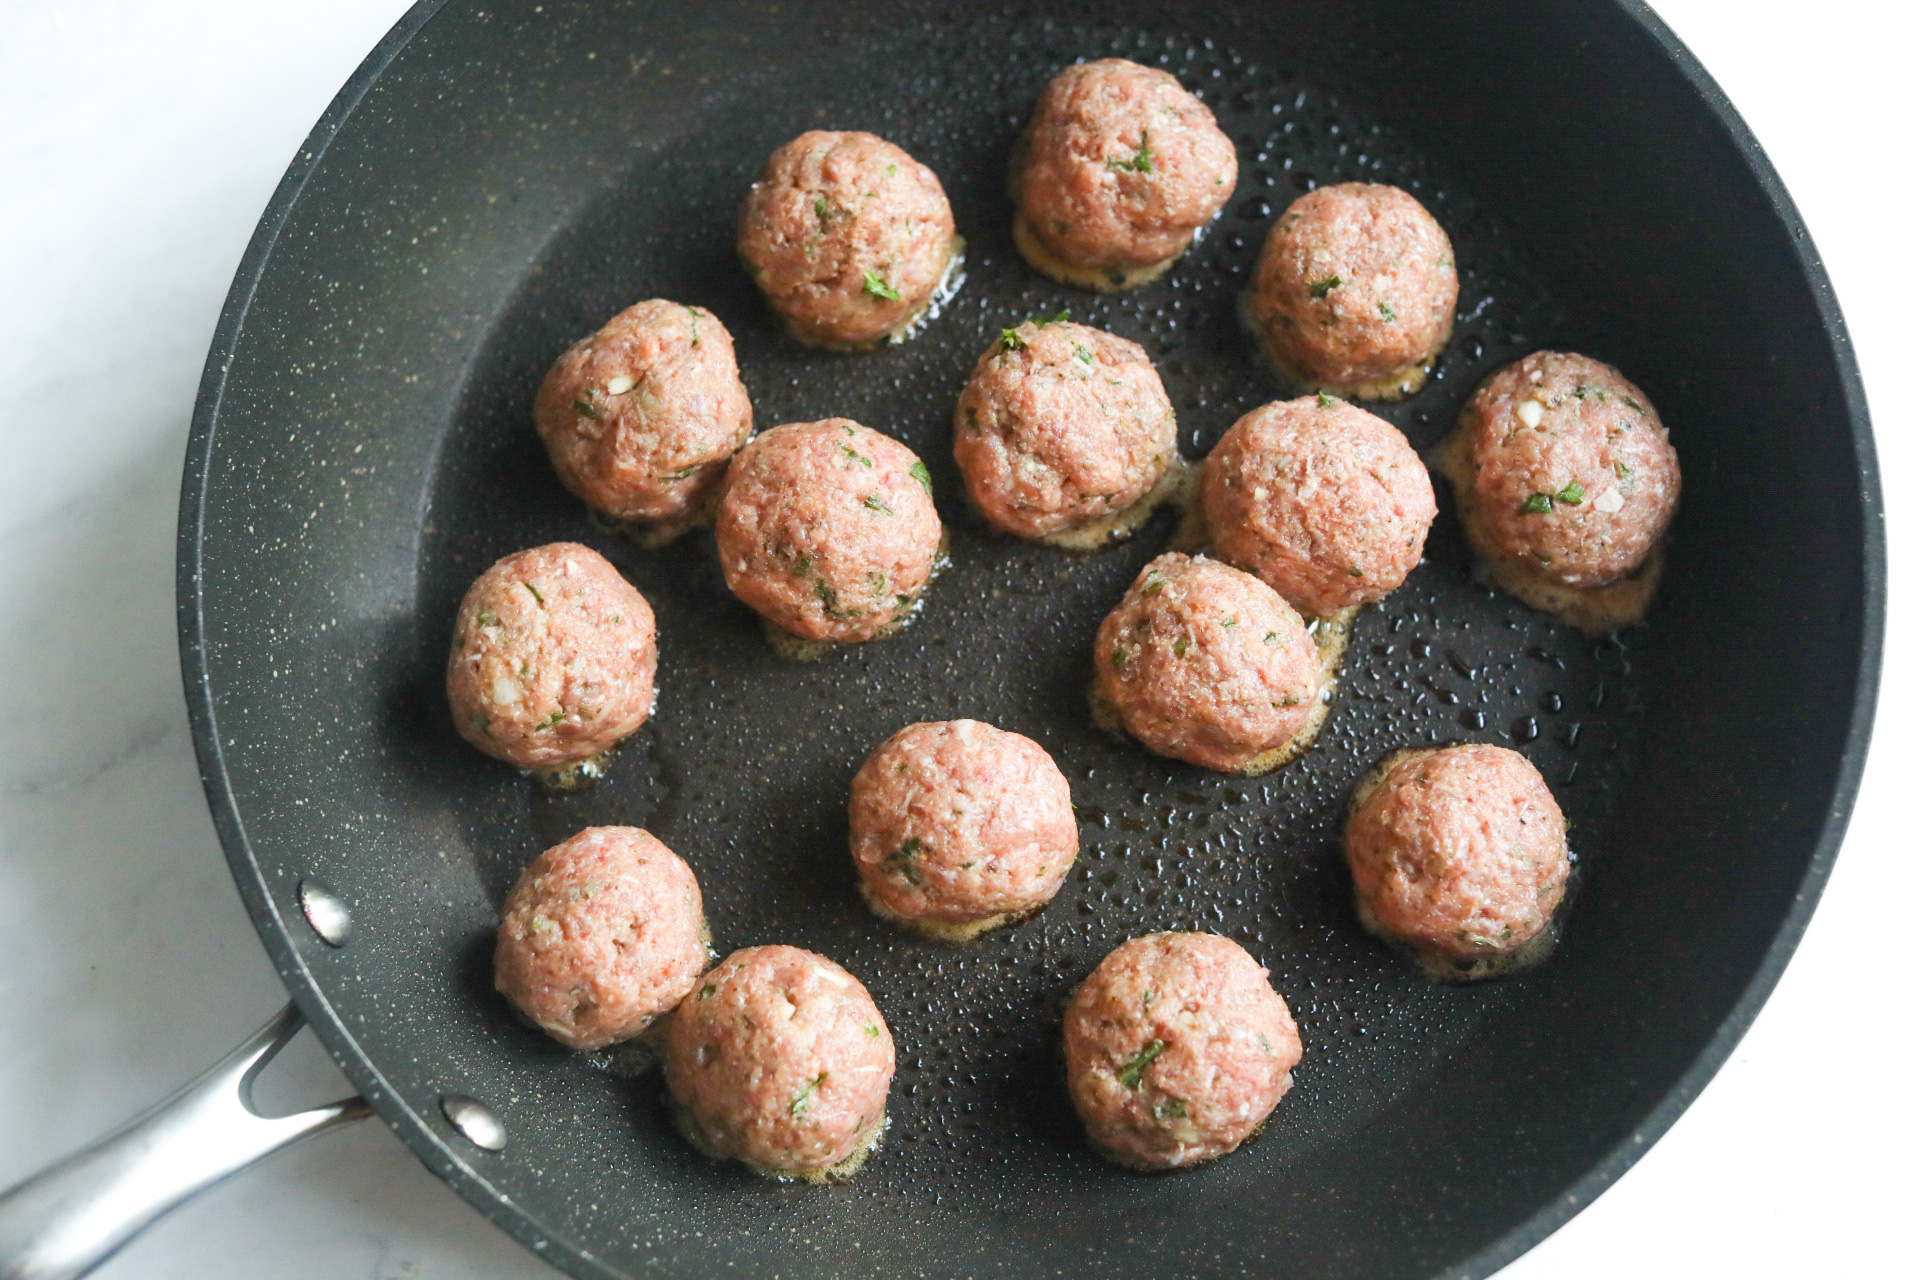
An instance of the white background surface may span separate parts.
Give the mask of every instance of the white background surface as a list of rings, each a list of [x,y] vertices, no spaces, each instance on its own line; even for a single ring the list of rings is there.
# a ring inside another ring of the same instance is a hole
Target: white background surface
[[[237,901],[201,798],[181,698],[174,637],[172,546],[179,469],[193,394],[221,301],[255,221],[296,147],[352,69],[406,7],[400,0],[0,0],[0,670],[15,749],[0,757],[0,1187],[10,1183],[165,1094],[273,1013],[283,996]],[[1920,499],[1920,443],[1898,379],[1916,358],[1915,113],[1911,6],[1872,1],[1660,0],[1656,6],[1728,91],[1786,179],[1833,274],[1868,383],[1888,489],[1893,591],[1879,732],[1847,845],[1804,943],[1759,1021],[1700,1100],[1625,1178],[1561,1232],[1502,1274],[1504,1280],[1915,1275],[1904,1229],[1917,1197],[1911,905],[1920,895],[1920,837],[1909,814],[1920,702]],[[449,1280],[555,1276],[441,1186],[376,1122],[281,1156],[175,1214],[105,1268],[103,1276],[224,1280],[258,1276]],[[303,1036],[277,1087],[308,1102],[343,1090],[329,1061]],[[1516,111],[1526,109],[1527,69],[1507,69]]]

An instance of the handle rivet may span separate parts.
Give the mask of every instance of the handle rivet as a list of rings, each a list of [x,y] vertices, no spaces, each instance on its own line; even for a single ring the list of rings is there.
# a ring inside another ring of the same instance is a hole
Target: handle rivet
[[[305,877],[298,884],[298,896],[301,909],[307,921],[318,937],[328,945],[336,948],[345,946],[351,936],[353,928],[351,914],[344,902],[325,885],[313,877]]]
[[[501,1121],[486,1105],[469,1096],[457,1094],[443,1094],[440,1101],[442,1111],[454,1128],[475,1145],[490,1151],[501,1151],[506,1144],[506,1131]]]

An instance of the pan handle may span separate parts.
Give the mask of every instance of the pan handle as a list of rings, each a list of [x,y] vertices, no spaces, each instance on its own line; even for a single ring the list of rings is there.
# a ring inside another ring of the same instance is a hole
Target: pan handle
[[[176,1094],[93,1145],[0,1194],[0,1280],[73,1280],[90,1272],[154,1220],[193,1195],[275,1151],[371,1112],[364,1100],[353,1098],[278,1118],[263,1118],[252,1106],[255,1077],[303,1025],[298,1009],[291,1003],[263,1028]]]

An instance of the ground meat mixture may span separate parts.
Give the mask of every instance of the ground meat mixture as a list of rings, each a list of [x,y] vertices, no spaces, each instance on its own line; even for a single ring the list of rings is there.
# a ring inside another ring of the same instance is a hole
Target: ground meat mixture
[[[1044,538],[1122,514],[1154,490],[1176,456],[1176,418],[1160,378],[1139,344],[1065,319],[1039,319],[1005,330],[981,356],[956,406],[954,455],[973,501],[993,526],[1023,538]]]
[[[1129,1167],[1154,1170],[1190,1165],[1224,1156],[1258,1131],[1292,1083],[1291,1071],[1301,1058],[1301,1042],[1286,1002],[1270,986],[1266,971],[1236,942],[1208,933],[1158,933],[1128,941],[1109,954],[1077,990],[1064,1019],[1064,1039],[1069,1089],[1092,1143],[1111,1159]]]
[[[1570,869],[1565,818],[1538,770],[1520,754],[1497,746],[1476,744],[1401,752],[1388,759],[1357,788],[1347,823],[1345,847],[1362,921],[1371,932],[1408,947],[1441,977],[1481,977],[1508,967],[1489,963],[1521,955],[1543,931],[1562,899]]]
[[[895,1066],[895,1048],[888,1026],[862,983],[829,959],[795,947],[775,945],[738,950],[705,975],[677,1009],[668,1028],[665,1062],[667,1083],[684,1133],[700,1148],[720,1157],[738,1159],[766,1176],[818,1182],[854,1174],[885,1128],[887,1097]]]
[[[1233,143],[1217,126],[1212,112],[1170,74],[1120,59],[1105,59],[1066,67],[1043,90],[1015,150],[1011,183],[1016,204],[1015,243],[1031,266],[1066,283],[1108,291],[1130,288],[1160,275],[1186,250],[1197,230],[1214,218],[1236,187],[1237,164]]]
[[[701,892],[690,867],[650,833],[635,827],[590,827],[542,853],[525,868],[507,898],[496,935],[495,986],[520,1012],[564,1045],[589,1051],[636,1037],[689,993],[709,961]]]
[[[1397,187],[1352,182],[1317,189],[1298,198],[1271,226],[1246,301],[1246,315],[1269,356],[1289,378],[1308,387],[1357,398],[1395,400],[1411,394],[1424,382],[1427,367],[1451,335],[1459,283],[1450,238],[1418,201]]]
[[[459,605],[447,671],[447,692],[456,727],[467,741],[491,756],[523,768],[555,771],[592,761],[632,734],[650,717],[654,703],[657,658],[654,615],[646,600],[597,552],[581,544],[561,542],[516,553],[499,560],[477,579]]]
[[[1099,629],[1094,655],[1097,691],[1129,735],[1155,752],[1219,771],[1238,772],[1288,744],[1308,723],[1319,703],[1323,680],[1317,650],[1299,614],[1271,588],[1253,576],[1216,561],[1170,552],[1149,563]]]
[[[943,533],[926,468],[907,446],[849,419],[778,426],[760,435],[736,455],[725,481],[715,529],[722,570],[732,592],[783,632],[804,640],[850,642],[869,640],[896,627],[909,615],[935,571]]]
[[[1302,612],[1317,617],[1380,600],[1400,585],[1419,562],[1437,507],[1428,471],[1403,435],[1394,426],[1349,403],[1321,395],[1265,405],[1241,418],[1217,444],[1206,462],[1201,496],[1213,549],[1226,561],[1254,573]]]
[[[1610,366],[1577,354],[1541,351],[1496,371],[1479,386],[1461,412],[1458,429],[1466,483],[1457,495],[1466,529],[1477,552],[1490,560],[1513,561],[1533,574],[1574,587],[1602,586],[1636,570],[1672,521],[1681,488],[1677,456],[1649,397]]]
[[[739,219],[737,249],[750,274],[796,338],[811,345],[859,350],[904,336],[927,310],[957,262],[961,246],[946,195],[934,173],[896,146],[870,133],[811,131],[778,148],[749,193]]]
[[[709,310],[656,299],[634,304],[562,354],[546,376],[534,403],[535,424],[563,484],[592,509],[614,519],[685,528],[725,471],[727,461],[752,435],[752,409],[737,368],[730,333]]]
[[[893,735],[867,759],[853,781],[849,806],[852,856],[866,900],[878,914],[947,941],[959,941],[1034,913],[1051,901],[1078,855],[1078,830],[1068,783],[1046,750],[1027,737],[974,720],[915,723]]]

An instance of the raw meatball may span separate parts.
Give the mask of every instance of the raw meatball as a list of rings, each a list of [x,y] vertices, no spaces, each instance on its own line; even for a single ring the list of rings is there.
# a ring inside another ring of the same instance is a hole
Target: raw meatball
[[[597,777],[597,760],[646,722],[654,706],[657,657],[654,614],[646,600],[597,551],[563,541],[512,554],[496,562],[473,583],[459,606],[447,673],[447,694],[461,736],[485,753],[522,768]]]
[[[1011,183],[1016,206],[1015,244],[1031,266],[1062,282],[1107,291],[1130,289],[1163,273],[1188,247],[1196,230],[1214,218],[1236,187],[1237,165],[1233,144],[1218,127],[1211,111],[1169,74],[1118,58],[1066,67],[1043,89],[1015,151]]]
[[[1372,933],[1406,946],[1436,977],[1481,978],[1539,958],[1544,949],[1527,947],[1532,940],[1551,941],[1544,929],[1562,899],[1570,868],[1565,818],[1538,770],[1520,754],[1501,747],[1479,744],[1399,752],[1387,759],[1356,789],[1347,824],[1345,845],[1362,923]]]
[[[1095,650],[1096,690],[1127,733],[1155,752],[1223,772],[1264,772],[1284,762],[1321,704],[1324,677],[1320,657],[1300,615],[1260,579],[1216,561],[1170,552],[1149,563],[1099,629]]]
[[[1166,932],[1133,939],[1114,949],[1079,987],[1065,1015],[1064,1039],[1069,1089],[1092,1143],[1105,1155],[1126,1167],[1155,1171],[1203,1162],[1228,1154],[1257,1131],[1292,1084],[1291,1071],[1301,1058],[1301,1043],[1289,1008],[1267,981],[1267,972],[1237,943],[1214,934]]]
[[[739,222],[737,248],[751,275],[796,338],[811,345],[843,349],[871,348],[886,339],[900,339],[928,309],[957,259],[961,247],[946,195],[936,175],[899,148],[869,133],[809,131],[774,152],[744,203]]]
[[[781,631],[805,640],[847,642],[871,639],[906,619],[935,570],[943,535],[924,464],[903,444],[846,418],[774,427],[746,445],[730,464],[716,520],[716,540],[728,588]]]
[[[1611,366],[1578,354],[1540,351],[1495,372],[1480,385],[1461,412],[1450,467],[1464,526],[1476,551],[1490,563],[1542,581],[1578,588],[1602,587],[1636,571],[1648,558],[1673,517],[1682,484],[1677,456],[1649,398]]]
[[[1304,614],[1323,617],[1349,607],[1377,602],[1401,584],[1420,559],[1437,508],[1428,472],[1405,438],[1394,426],[1351,404],[1322,395],[1266,405],[1242,417],[1220,440],[1206,462],[1202,490],[1203,507],[1214,549],[1224,560],[1254,573]]]
[[[752,409],[736,365],[733,343],[725,326],[706,309],[656,299],[634,304],[562,354],[546,376],[534,403],[535,424],[563,484],[591,508],[611,518],[663,525],[686,524],[725,470],[726,460],[752,435]]]
[[[853,781],[849,806],[852,854],[864,897],[877,914],[946,941],[959,941],[1037,912],[1055,895],[1078,854],[1077,823],[1067,782],[1049,754],[1033,740],[976,720],[915,723],[893,735],[868,758]]]
[[[690,1141],[713,1156],[738,1159],[768,1177],[822,1182],[855,1174],[883,1131],[896,1054],[890,1031],[865,987],[836,963],[803,949],[776,945],[737,950],[705,976],[679,1006],[668,1028],[664,1071],[680,1125]]]
[[[1049,538],[1103,524],[1116,533],[1128,532],[1130,510],[1154,490],[1176,455],[1176,417],[1159,377],[1140,345],[1093,328],[1067,322],[1062,318],[1031,320],[1005,332],[981,355],[956,407],[954,455],[972,497],[991,525],[1022,538]]]
[[[496,938],[495,988],[555,1040],[575,1049],[592,1050],[636,1037],[688,995],[709,959],[701,893],[691,868],[654,836],[638,827],[590,827],[542,853],[525,868],[506,900]]]
[[[1389,185],[1351,183],[1319,188],[1297,199],[1270,228],[1246,302],[1247,314],[1268,354],[1286,375],[1307,386],[1367,399],[1397,400],[1417,390],[1451,333],[1459,286],[1448,235],[1414,197]]]

